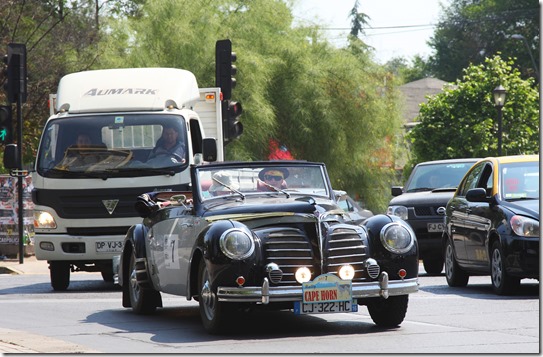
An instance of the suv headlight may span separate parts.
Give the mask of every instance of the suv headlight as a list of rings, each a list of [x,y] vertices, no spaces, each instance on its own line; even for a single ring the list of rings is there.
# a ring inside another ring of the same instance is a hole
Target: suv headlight
[[[408,252],[412,247],[414,245],[415,237],[414,233],[411,228],[404,224],[397,222],[393,222],[385,225],[381,230],[380,234],[380,238],[381,242],[386,249],[393,253],[400,254]]]
[[[250,256],[254,251],[255,247],[254,242],[251,236],[246,232],[238,228],[233,228],[225,231],[221,236],[219,242],[221,250],[226,256],[232,259],[237,260],[242,260]]]
[[[511,218],[510,223],[513,231],[518,235],[524,237],[535,237],[539,238],[540,234],[539,221],[523,216],[516,215]]]
[[[407,220],[408,218],[408,211],[407,207],[403,206],[389,206],[387,210],[387,214],[397,216],[404,220]]]

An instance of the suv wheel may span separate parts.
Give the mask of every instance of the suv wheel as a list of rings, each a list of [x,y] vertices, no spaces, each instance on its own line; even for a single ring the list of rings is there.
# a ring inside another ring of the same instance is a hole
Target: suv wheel
[[[440,275],[443,269],[444,259],[441,257],[436,257],[438,258],[432,257],[434,258],[424,258],[423,263],[424,269],[428,275]]]

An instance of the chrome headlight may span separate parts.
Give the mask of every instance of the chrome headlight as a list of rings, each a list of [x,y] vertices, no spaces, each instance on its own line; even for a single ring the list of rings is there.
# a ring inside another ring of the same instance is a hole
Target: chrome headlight
[[[407,220],[408,218],[408,211],[407,207],[403,206],[389,206],[387,209],[387,214],[397,216],[404,220]]]
[[[381,230],[380,234],[380,238],[381,242],[386,249],[393,253],[400,254],[406,253],[411,249],[415,242],[415,237],[414,233],[411,228],[406,225],[398,222],[393,222],[385,225]]]
[[[219,242],[221,250],[226,256],[232,259],[237,260],[242,260],[250,256],[254,252],[255,246],[254,242],[251,236],[246,232],[238,228],[233,228],[225,231],[221,236]]]
[[[539,238],[540,234],[539,221],[534,219],[522,216],[516,215],[511,218],[510,223],[513,231],[518,235],[524,237],[535,237]]]

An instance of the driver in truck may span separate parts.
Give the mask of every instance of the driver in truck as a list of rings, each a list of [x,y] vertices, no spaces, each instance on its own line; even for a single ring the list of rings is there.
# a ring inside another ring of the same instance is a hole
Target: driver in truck
[[[164,126],[161,137],[157,141],[155,148],[151,152],[149,156],[148,161],[157,157],[164,155],[169,155],[179,163],[185,163],[185,156],[184,143],[179,140],[179,134],[177,126]]]

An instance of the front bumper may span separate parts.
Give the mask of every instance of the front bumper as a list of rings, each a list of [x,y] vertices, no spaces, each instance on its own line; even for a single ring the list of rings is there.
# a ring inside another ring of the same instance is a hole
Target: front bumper
[[[261,287],[218,287],[217,294],[219,301],[230,302],[252,302],[266,304],[275,302],[298,301],[302,301],[303,297],[302,286],[269,287],[269,280],[265,277]],[[381,272],[378,281],[356,283],[352,283],[352,299],[363,298],[380,297],[387,298],[390,296],[404,295],[418,291],[418,278],[414,278],[401,280],[395,280],[389,281],[387,272]]]

